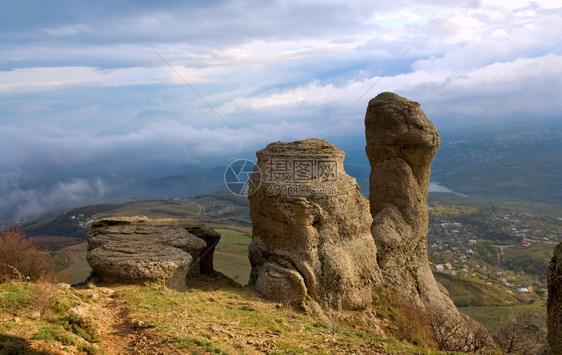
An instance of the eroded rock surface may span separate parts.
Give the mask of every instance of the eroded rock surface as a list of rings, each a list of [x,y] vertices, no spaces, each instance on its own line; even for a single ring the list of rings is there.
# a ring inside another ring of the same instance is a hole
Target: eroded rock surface
[[[549,265],[547,283],[548,294],[547,305],[547,315],[548,337],[548,341],[550,348],[552,354],[562,354],[562,243],[559,243],[555,248],[553,256]]]
[[[213,263],[214,247],[220,236],[217,232],[207,228],[200,222],[189,219],[149,219],[143,216],[129,217],[108,218],[95,221],[88,237],[88,251],[87,260],[95,273],[104,279],[132,283],[150,281],[162,283],[172,288],[181,289],[185,288],[186,278],[191,274],[214,274]]]
[[[253,226],[252,241],[249,248],[249,256],[252,267],[251,280],[259,293],[268,298],[303,306],[307,297],[335,309],[362,309],[370,305],[372,296],[372,284],[380,281],[379,271],[375,266],[376,248],[370,232],[371,218],[369,214],[368,202],[361,194],[355,179],[346,174],[343,167],[344,152],[323,140],[315,138],[290,143],[276,142],[257,152],[259,173],[257,168],[252,175],[251,182],[254,187],[249,196],[250,210]]]
[[[365,118],[366,136],[366,152],[371,165],[370,184],[370,208],[373,219],[371,231],[377,247],[377,261],[386,284],[390,285],[396,292],[396,296],[433,312],[444,312],[452,320],[464,322],[451,300],[436,281],[430,269],[427,254],[428,209],[427,202],[431,163],[439,147],[440,141],[439,133],[420,108],[419,104],[392,93],[382,93],[369,102]]]

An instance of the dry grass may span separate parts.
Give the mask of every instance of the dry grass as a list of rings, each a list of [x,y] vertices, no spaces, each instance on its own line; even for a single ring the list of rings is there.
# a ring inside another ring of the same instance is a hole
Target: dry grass
[[[380,287],[373,291],[373,306],[376,310],[379,317],[383,320],[391,320],[386,323],[387,332],[391,334],[398,339],[417,345],[428,348],[436,348],[437,344],[426,313],[423,309],[410,302],[394,296],[398,291],[384,287]]]
[[[112,285],[112,290],[94,286],[84,289],[66,288],[60,285],[36,282],[7,282],[0,285],[0,332],[6,339],[0,338],[0,354],[5,344],[18,351],[53,349],[59,354],[74,353],[103,353],[107,355],[127,353],[154,354],[190,353],[195,354],[256,354],[269,353],[294,354],[438,354],[426,346],[415,346],[395,338],[391,331],[383,332],[377,308],[361,312],[332,312],[312,307],[309,313],[303,313],[285,305],[266,301],[260,298],[251,287],[235,287],[224,279],[204,281],[185,292],[171,290],[159,285]],[[86,314],[78,316],[70,310],[81,308]],[[42,315],[33,316],[34,311]]]

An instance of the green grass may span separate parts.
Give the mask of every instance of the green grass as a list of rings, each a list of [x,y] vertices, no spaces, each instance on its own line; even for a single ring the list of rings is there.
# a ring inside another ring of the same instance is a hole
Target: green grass
[[[251,241],[250,237],[240,232],[234,230],[222,229],[214,229],[221,234],[221,240],[216,249],[222,252],[242,256],[248,256],[248,246]]]
[[[546,313],[546,305],[542,302],[536,302],[531,304],[520,304],[508,306],[482,306],[458,307],[459,311],[469,316],[484,325],[492,332],[496,331],[504,321],[508,319],[513,315],[517,315],[528,312],[535,313]]]
[[[562,213],[562,206],[558,204],[546,203],[538,201],[533,201],[507,196],[464,196],[452,193],[442,193],[430,192],[428,198],[430,205],[438,203],[445,205],[461,205],[482,208],[490,206],[498,206],[525,213],[531,213],[542,216],[547,216],[551,218],[558,218]]]
[[[64,329],[73,333],[77,335],[83,339],[89,342],[100,342],[101,340],[100,335],[97,328],[92,319],[83,318],[73,314],[70,314],[57,318],[55,321],[56,324],[60,324]]]
[[[544,300],[532,298],[527,299],[528,303],[524,303],[501,287],[490,285],[484,282],[475,280],[436,273],[435,276],[438,281],[447,288],[453,301],[457,306],[460,312],[465,314],[484,325],[489,330],[493,333],[507,320],[512,316],[528,312],[535,313],[546,313],[546,308]]]
[[[221,234],[221,239],[215,250],[214,259],[214,265],[216,270],[224,274],[238,283],[242,285],[246,285],[249,279],[251,268],[248,257],[248,246],[251,240],[251,238],[241,232],[225,229],[217,229],[215,230]]]
[[[88,245],[87,241],[67,248],[67,253],[70,253],[75,260],[72,260],[73,264],[66,270],[68,271],[69,283],[76,284],[82,282],[88,278],[92,270],[86,259]]]
[[[167,218],[171,217],[180,218],[187,218],[199,215],[200,209],[198,205],[188,201],[175,202],[159,200],[157,201],[142,201],[129,203],[111,211],[112,216],[126,216],[143,215],[152,218]]]
[[[452,300],[458,307],[477,306],[504,306],[518,304],[518,300],[504,289],[486,283],[481,281],[460,277],[453,276],[440,273],[434,273],[436,280],[442,284],[447,289]]]
[[[56,215],[48,215],[41,219],[39,219],[35,221],[31,224],[25,226],[27,230],[28,229],[31,229],[38,228],[42,226],[46,225],[54,221],[58,216],[58,215],[54,214]]]
[[[21,283],[9,282],[0,285],[0,307],[6,310],[12,310],[10,309],[18,310],[31,305],[33,296],[33,289],[21,287]]]
[[[75,340],[73,336],[60,327],[44,326],[39,329],[39,331],[31,338],[37,340],[44,340],[50,342],[57,341],[64,345],[75,345]]]
[[[9,343],[9,347],[21,347],[18,351],[9,353],[35,353],[28,349],[29,341],[38,340],[50,343],[59,343],[63,346],[79,346],[89,353],[95,353],[95,347],[91,347],[91,343],[100,342],[101,338],[97,327],[92,318],[83,318],[68,312],[70,308],[74,307],[80,302],[78,297],[72,289],[63,289],[54,284],[46,283],[14,282],[0,283],[0,319],[6,319],[6,315],[10,321],[0,323],[0,330],[5,336],[5,341]],[[0,338],[0,354],[4,354],[5,345]],[[35,318],[30,318],[29,315],[37,312],[41,315]],[[22,336],[25,341],[20,341]]]
[[[333,353],[361,353],[379,350],[396,354],[430,354],[435,353],[423,345],[415,346],[394,338],[382,338],[382,333],[372,326],[376,311],[371,313],[327,312],[316,308],[309,313],[297,312],[293,308],[261,299],[251,287],[233,287],[223,278],[203,284],[204,289],[193,288],[182,292],[169,289],[161,285],[129,286],[116,290],[106,307],[118,307],[123,313],[123,320],[136,319],[148,325],[141,329],[122,329],[129,334],[149,339],[152,349],[157,348],[167,353],[175,352],[197,354],[280,353],[326,354]],[[108,320],[99,317],[96,308],[82,318],[67,311],[81,302],[96,305],[88,297],[89,289],[66,289],[53,285],[54,297],[59,300],[51,302],[45,313],[39,318],[30,319],[27,315],[34,309],[34,303],[42,289],[39,285],[28,283],[0,283],[0,319],[9,319],[0,324],[0,354],[5,353],[34,354],[32,348],[44,349],[51,348],[67,353],[84,352],[88,354],[96,354],[111,349],[112,344],[105,344],[96,326]],[[120,312],[112,322],[119,322],[122,316]]]
[[[199,204],[206,205],[214,205],[218,204],[225,203],[224,200],[218,199],[217,197],[209,195],[205,196],[203,196],[193,199],[193,201]]]
[[[455,217],[460,215],[476,213],[478,209],[472,206],[452,205],[442,205],[435,202],[430,208],[430,213],[437,216],[441,218],[446,218],[444,219]]]
[[[545,281],[546,279],[548,264],[551,260],[555,244],[549,243],[532,243],[532,245],[528,247],[519,245],[505,249],[505,253],[502,257],[502,262],[503,266],[511,270],[519,272],[520,271],[539,277],[541,280]]]

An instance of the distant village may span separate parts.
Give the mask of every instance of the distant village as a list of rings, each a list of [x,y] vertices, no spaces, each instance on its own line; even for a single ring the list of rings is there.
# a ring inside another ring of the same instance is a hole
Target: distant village
[[[502,259],[506,253],[523,248],[529,248],[535,244],[553,247],[555,243],[562,239],[562,228],[553,227],[543,221],[543,217],[537,217],[527,213],[522,213],[500,208],[491,207],[486,209],[474,218],[466,218],[462,216],[442,216],[435,212],[430,214],[430,220],[428,236],[428,253],[435,272],[468,277],[477,279],[506,288],[515,293],[526,293],[535,292],[541,295],[546,295],[546,290],[543,282],[537,282],[537,277],[533,277],[522,272],[511,271],[504,267]]]

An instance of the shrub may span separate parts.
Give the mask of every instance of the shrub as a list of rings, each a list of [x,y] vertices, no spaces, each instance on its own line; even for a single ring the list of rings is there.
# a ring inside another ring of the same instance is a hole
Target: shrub
[[[58,341],[64,345],[74,345],[75,341],[72,336],[68,334],[62,329],[58,327],[53,328],[44,326],[39,328],[38,332],[31,339],[38,340],[45,340],[50,342],[54,341]]]
[[[75,334],[79,336],[85,340],[89,342],[100,342],[101,340],[99,332],[93,320],[86,318],[84,318],[74,314],[70,314],[63,317],[59,318],[58,322],[63,326],[65,330],[70,331]]]
[[[21,228],[9,228],[0,231],[0,282],[6,281],[12,279],[19,279],[20,281],[31,280],[44,280],[47,278],[54,278],[54,267],[49,253],[39,250],[32,240],[26,238]]]

